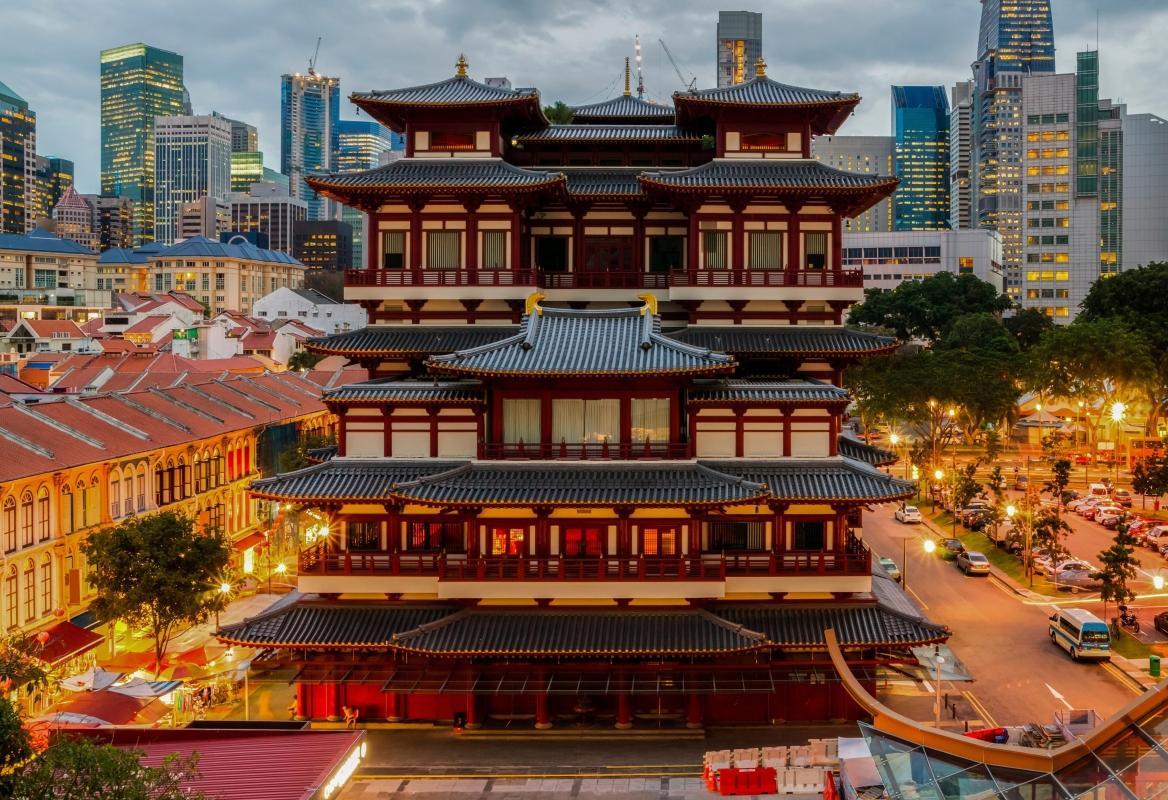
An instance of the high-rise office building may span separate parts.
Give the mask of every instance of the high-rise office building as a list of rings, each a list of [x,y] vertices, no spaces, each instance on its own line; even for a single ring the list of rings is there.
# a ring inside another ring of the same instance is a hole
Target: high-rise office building
[[[255,126],[236,120],[229,120],[232,132],[232,152],[258,152],[258,131]]]
[[[289,196],[287,185],[262,182],[252,184],[247,193],[233,194],[230,198],[231,230],[245,233],[255,231],[264,233],[268,238],[268,247],[291,255],[293,250],[293,232],[295,224],[307,219],[307,205],[303,200]]]
[[[307,74],[286,74],[282,76],[281,95],[281,171],[289,176],[292,194],[308,203],[308,219],[320,220],[336,218],[337,204],[317,194],[305,183],[305,177],[311,173],[336,171],[335,161],[339,143],[339,79],[320,75],[311,67]]]
[[[189,202],[182,203],[179,209],[176,240],[183,240],[199,237],[218,239],[221,233],[230,229],[230,207],[226,201],[208,195]]]
[[[332,271],[348,269],[352,264],[352,230],[348,223],[337,220],[308,220],[295,223],[293,227],[293,256],[309,269],[320,269]]]
[[[136,244],[148,241],[154,237],[154,186],[155,170],[154,117],[182,115],[189,100],[183,82],[183,59],[181,55],[139,43],[104,50],[101,54],[101,194],[109,196],[126,196],[132,201],[135,215],[134,234]]]
[[[40,220],[53,217],[53,209],[61,199],[67,188],[73,185],[75,168],[73,161],[64,158],[40,156],[36,157],[35,220]]]
[[[94,213],[92,207],[85,197],[77,193],[70,183],[51,211],[55,234],[59,237],[70,240],[96,252],[99,247],[99,238],[94,229]]]
[[[816,137],[812,140],[812,157],[828,165],[847,172],[860,174],[890,176],[894,172],[895,138],[890,136],[839,136],[825,135]],[[892,198],[887,198],[857,216],[843,221],[847,232],[886,232],[892,230]]]
[[[134,248],[133,224],[135,218],[132,201],[127,197],[99,195],[82,195],[92,208],[93,218],[93,228],[97,238],[98,249],[103,252],[112,248]]]
[[[276,185],[281,188],[285,195],[291,195],[290,181],[288,176],[278,171],[266,167],[263,167],[262,182]]]
[[[338,172],[349,172],[373,169],[380,165],[382,153],[393,150],[398,142],[397,150],[404,149],[401,137],[376,121],[354,120],[340,120],[338,128],[338,151],[336,168]],[[341,219],[351,226],[352,254],[352,266],[359,267],[364,265],[364,244],[367,216],[361,210],[348,206],[342,206]]]
[[[971,182],[972,150],[971,129],[973,105],[973,84],[970,80],[956,83],[952,89],[949,121],[950,161],[949,170],[950,204],[949,224],[951,229],[967,229],[972,227],[972,186]]]
[[[720,88],[742,83],[754,77],[754,66],[762,54],[762,13],[747,11],[719,11],[716,36],[717,40],[716,56],[717,72],[717,84]]]
[[[208,116],[158,116],[155,122],[155,241],[170,244],[181,238],[179,222],[182,206],[207,197],[212,198],[212,202],[224,203],[230,190],[231,138],[231,125],[221,117]]]
[[[892,86],[892,126],[895,142],[894,173],[901,181],[893,197],[893,228],[898,231],[947,230],[950,210],[949,106],[944,86]]]
[[[1168,261],[1168,120],[1152,114],[1124,114],[1121,121],[1123,152],[1122,183],[1122,239],[1121,266],[1123,270],[1132,269],[1154,262]]]
[[[36,217],[36,116],[24,99],[4,83],[0,82],[0,233],[22,234],[33,229]]]
[[[230,155],[230,189],[232,193],[248,192],[252,184],[264,181],[263,153],[258,151],[233,151]]]
[[[1076,73],[1031,75],[1024,78],[1022,98],[1023,156],[1023,264],[1020,302],[1023,307],[1040,309],[1057,322],[1071,322],[1093,283],[1101,277],[1117,273],[1122,262],[1125,203],[1122,192],[1124,178],[1122,108],[1099,96],[1099,64],[1097,52],[1078,53]]]
[[[1002,239],[1007,291],[1015,300],[1021,295],[1022,237],[1022,82],[1025,75],[1054,73],[1055,51],[1050,0],[982,0],[982,7],[977,58],[973,65],[974,95],[972,122],[972,204],[975,226],[998,230]]]

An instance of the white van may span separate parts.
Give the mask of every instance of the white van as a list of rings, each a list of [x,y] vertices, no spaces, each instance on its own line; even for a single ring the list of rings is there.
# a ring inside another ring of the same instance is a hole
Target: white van
[[[1086,610],[1077,608],[1061,608],[1049,617],[1049,634],[1052,642],[1067,650],[1073,660],[1088,659],[1093,658],[1110,660],[1110,631],[1106,623]]]
[[[1088,487],[1088,493],[1090,496],[1103,497],[1110,497],[1110,490],[1105,484],[1099,483],[1091,483]]]

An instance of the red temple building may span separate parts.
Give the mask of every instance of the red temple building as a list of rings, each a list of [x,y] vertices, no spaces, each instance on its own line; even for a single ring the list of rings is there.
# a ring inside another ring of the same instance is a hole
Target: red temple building
[[[859,101],[859,96],[787,86],[764,75],[733,87],[674,94],[672,105],[652,104],[628,94],[576,110],[571,124],[549,124],[536,89],[505,90],[473,81],[460,58],[456,76],[435,84],[352,96],[371,117],[406,135],[407,157],[371,171],[312,177],[317,192],[368,213],[368,265],[347,274],[346,297],[367,307],[372,326],[314,342],[314,351],[345,356],[371,369],[372,381],[329,389],[324,401],[340,417],[336,454],[311,467],[253,483],[254,496],[323,512],[329,526],[299,553],[299,591],[262,615],[219,631],[223,641],[265,648],[269,662],[295,666],[297,713],[307,718],[336,718],[347,704],[366,718],[527,722],[541,729],[566,721],[629,725],[854,718],[860,712],[835,679],[822,631],[833,626],[858,673],[873,685],[880,666],[915,662],[910,649],[945,641],[949,631],[924,619],[874,564],[861,532],[864,506],[908,498],[914,488],[876,469],[891,457],[840,434],[848,396],[840,386],[848,363],[893,349],[893,341],[842,327],[843,314],[862,297],[862,274],[842,268],[840,223],[891,194],[895,179],[843,173],[810,159],[812,137],[835,132]]]

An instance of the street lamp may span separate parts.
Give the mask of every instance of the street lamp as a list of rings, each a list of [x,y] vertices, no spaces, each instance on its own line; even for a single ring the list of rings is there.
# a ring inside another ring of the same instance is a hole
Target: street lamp
[[[287,566],[281,561],[276,564],[274,569],[269,569],[268,580],[268,594],[272,594],[272,576],[273,572],[280,575],[284,575],[287,570]]]
[[[1152,581],[1153,587],[1157,592],[1162,591],[1165,585],[1165,578],[1161,575],[1154,575]]]
[[[923,548],[926,554],[933,554],[936,549],[936,543],[932,538],[927,538],[923,544]]]
[[[934,470],[933,476],[935,481],[934,485],[930,487],[931,512],[935,512],[936,484],[939,484],[944,478],[944,471],[939,468]]]
[[[233,588],[231,582],[223,581],[218,588],[218,592],[223,597],[221,602],[225,603]],[[216,629],[219,629],[219,611],[220,613],[219,603],[216,603],[215,618]]]
[[[945,658],[940,655],[935,655],[936,669],[936,683],[935,690],[936,694],[934,707],[935,713],[935,725],[938,730],[940,728],[941,714],[941,688],[942,668],[945,662]]]
[[[1115,439],[1113,446],[1112,456],[1114,465],[1115,476],[1115,480],[1118,481],[1119,453],[1119,441],[1121,434],[1120,427],[1123,421],[1126,410],[1126,405],[1120,401],[1115,401],[1110,408],[1110,413],[1111,419],[1115,425]]]

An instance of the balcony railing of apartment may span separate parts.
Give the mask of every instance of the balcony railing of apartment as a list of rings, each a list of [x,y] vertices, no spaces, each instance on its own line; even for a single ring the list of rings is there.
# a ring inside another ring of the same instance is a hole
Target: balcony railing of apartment
[[[647,580],[723,580],[728,576],[758,576],[866,575],[871,573],[871,555],[866,548],[851,552],[736,553],[732,554],[708,553],[692,556],[592,556],[576,557],[554,556],[500,556],[472,557],[460,554],[434,553],[330,552],[323,543],[301,550],[299,558],[299,575],[430,576],[453,581],[520,581],[537,580],[594,581]]]
[[[669,272],[669,285],[679,287],[748,287],[771,288],[796,287],[831,287],[854,288],[863,286],[863,270],[800,270],[790,271],[774,269],[705,269]]]
[[[637,442],[569,443],[563,441],[559,443],[487,443],[483,445],[483,458],[493,459],[580,460],[607,460],[614,459],[625,460],[688,458],[688,445],[683,443],[655,442]]]

